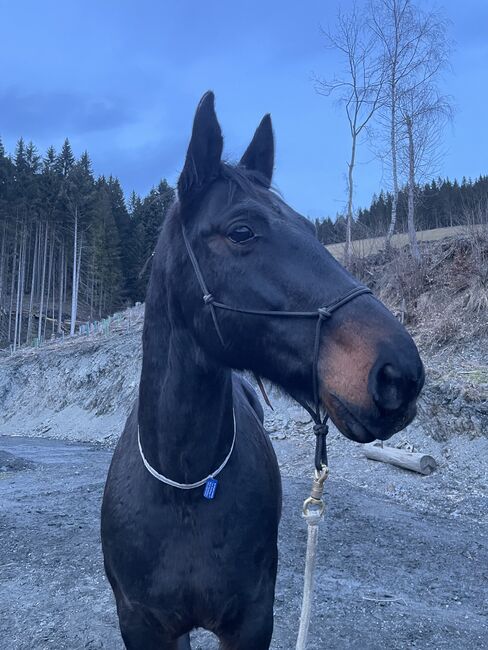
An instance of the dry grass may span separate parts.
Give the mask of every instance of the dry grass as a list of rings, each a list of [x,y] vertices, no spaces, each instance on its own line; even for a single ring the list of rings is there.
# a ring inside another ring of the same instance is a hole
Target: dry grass
[[[488,226],[441,229],[420,233],[422,260],[420,264],[414,263],[407,245],[400,246],[397,238],[395,250],[385,251],[379,245],[380,240],[364,240],[376,242],[377,251],[368,255],[354,254],[351,263],[351,271],[361,280],[371,287],[393,312],[408,324],[422,347],[440,347],[448,345],[463,345],[467,342],[488,336]]]
[[[459,235],[463,235],[466,231],[466,226],[453,226],[455,227],[432,229],[417,232],[417,237],[419,242],[432,242]],[[385,249],[385,237],[377,237],[353,241],[353,252],[356,257],[366,257],[377,253]],[[408,233],[400,233],[393,236],[391,242],[392,247],[396,249],[401,249],[408,245]],[[344,243],[339,243],[326,246],[327,250],[337,259],[342,261],[344,254]]]

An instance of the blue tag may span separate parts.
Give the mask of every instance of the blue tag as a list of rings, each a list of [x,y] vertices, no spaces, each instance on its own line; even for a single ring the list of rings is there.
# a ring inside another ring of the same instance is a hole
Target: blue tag
[[[203,496],[208,499],[213,499],[217,488],[218,482],[217,480],[213,478],[209,478],[205,484]]]

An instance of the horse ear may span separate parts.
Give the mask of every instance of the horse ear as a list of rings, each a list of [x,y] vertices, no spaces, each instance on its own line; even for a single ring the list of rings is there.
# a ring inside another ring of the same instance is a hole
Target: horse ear
[[[189,144],[183,169],[178,180],[178,194],[181,201],[187,200],[200,192],[212,181],[217,177],[219,173],[223,146],[223,140],[221,130],[215,113],[213,92],[208,91],[203,96],[198,105],[194,119],[191,139]]]
[[[256,131],[250,144],[241,159],[240,164],[249,170],[259,172],[269,187],[271,183],[274,164],[274,139],[270,114],[266,114],[263,118]]]

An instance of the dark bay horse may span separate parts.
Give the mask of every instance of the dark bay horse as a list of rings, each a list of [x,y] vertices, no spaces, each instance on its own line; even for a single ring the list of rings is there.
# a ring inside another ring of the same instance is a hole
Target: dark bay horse
[[[128,419],[113,458],[106,485],[102,511],[102,539],[106,571],[115,596],[122,637],[128,650],[168,650],[189,648],[188,632],[199,626],[216,634],[225,650],[266,650],[271,643],[281,497],[280,477],[275,455],[263,428],[263,412],[250,385],[231,371],[245,368],[276,383],[291,394],[311,403],[316,382],[321,404],[344,435],[360,443],[387,438],[412,421],[425,374],[413,340],[388,310],[370,294],[353,291],[359,284],[318,242],[313,226],[270,189],[274,160],[274,144],[270,116],[265,116],[237,167],[221,162],[223,140],[214,109],[213,93],[206,93],[198,107],[184,167],[178,182],[178,199],[165,222],[155,251],[146,302],[139,398]],[[316,321],[308,318],[282,318],[214,308],[213,299],[231,307],[278,312],[316,311],[343,297],[353,296],[324,321],[317,337]],[[215,474],[216,483],[200,480]],[[319,352],[314,362],[314,342]]]

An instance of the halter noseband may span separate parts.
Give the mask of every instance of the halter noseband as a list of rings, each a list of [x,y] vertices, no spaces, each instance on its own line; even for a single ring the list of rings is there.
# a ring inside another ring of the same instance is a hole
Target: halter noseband
[[[310,407],[305,401],[293,395],[292,396],[310,415],[315,423],[313,428],[316,436],[315,467],[317,472],[321,472],[324,466],[327,466],[326,436],[328,432],[327,421],[329,417],[326,412],[321,418],[318,372],[321,327],[324,320],[329,319],[336,310],[361,295],[373,293],[367,287],[359,286],[354,288],[325,306],[313,311],[291,311],[247,309],[235,307],[216,301],[214,297],[208,288],[197,260],[183,226],[182,227],[183,239],[203,296],[204,305],[209,307],[216,331],[223,347],[225,347],[225,342],[217,319],[216,308],[250,315],[265,316],[303,318],[317,318],[314,344],[312,374],[314,408]]]

